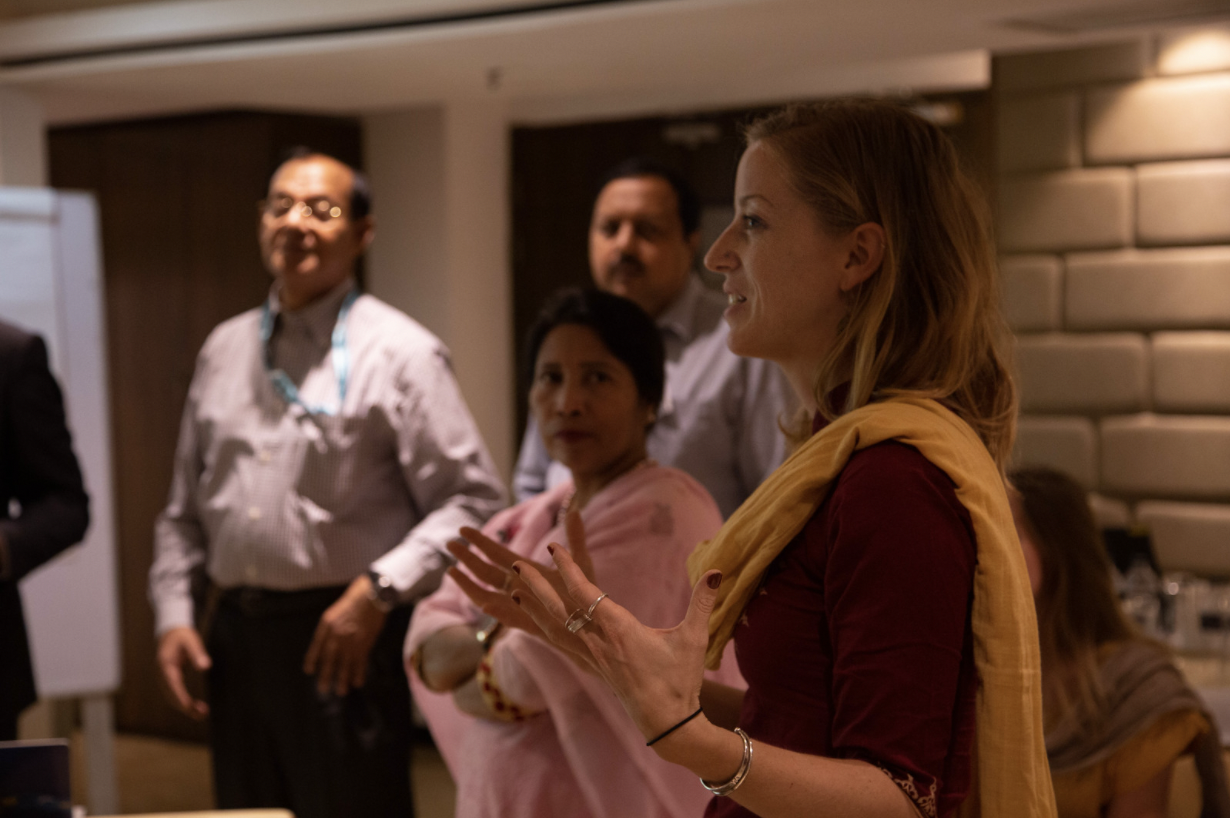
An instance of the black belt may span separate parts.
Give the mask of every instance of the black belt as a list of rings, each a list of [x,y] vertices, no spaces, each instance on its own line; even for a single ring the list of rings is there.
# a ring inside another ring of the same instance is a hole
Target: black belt
[[[251,617],[287,615],[322,611],[338,599],[348,586],[342,585],[291,591],[281,591],[248,586],[240,586],[222,590],[218,598],[219,606],[232,609]]]

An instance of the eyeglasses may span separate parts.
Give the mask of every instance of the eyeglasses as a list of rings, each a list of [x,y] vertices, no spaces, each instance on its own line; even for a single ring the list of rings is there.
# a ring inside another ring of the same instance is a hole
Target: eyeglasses
[[[296,200],[288,196],[284,196],[258,202],[258,210],[262,215],[266,215],[274,219],[279,219],[285,216],[294,209],[302,219],[313,219],[321,224],[326,223],[336,218],[341,218],[343,214],[342,208],[326,198],[321,198],[305,201]]]

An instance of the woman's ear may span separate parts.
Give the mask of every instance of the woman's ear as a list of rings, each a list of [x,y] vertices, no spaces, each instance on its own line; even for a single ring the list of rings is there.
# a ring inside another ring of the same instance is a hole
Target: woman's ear
[[[858,226],[847,236],[848,252],[847,260],[840,282],[841,292],[847,292],[857,287],[873,275],[882,265],[886,249],[886,233],[880,223],[868,222]]]

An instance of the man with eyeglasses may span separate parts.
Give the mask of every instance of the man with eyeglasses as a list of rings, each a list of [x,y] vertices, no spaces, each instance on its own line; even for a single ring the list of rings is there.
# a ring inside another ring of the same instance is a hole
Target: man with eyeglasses
[[[168,505],[157,521],[150,591],[157,619],[159,666],[173,701],[189,717],[210,718],[216,797],[221,808],[284,807],[300,817],[410,816],[408,689],[400,656],[412,601],[434,589],[448,563],[443,547],[462,525],[477,526],[506,503],[504,489],[455,382],[444,345],[410,318],[355,288],[354,265],[374,235],[365,177],[333,158],[303,151],[276,169],[260,212],[259,241],[264,263],[275,281],[265,304],[220,324],[204,344],[186,403]],[[217,590],[206,641],[194,620],[193,589],[204,574]],[[185,684],[184,666],[208,673],[209,703],[193,697]]]

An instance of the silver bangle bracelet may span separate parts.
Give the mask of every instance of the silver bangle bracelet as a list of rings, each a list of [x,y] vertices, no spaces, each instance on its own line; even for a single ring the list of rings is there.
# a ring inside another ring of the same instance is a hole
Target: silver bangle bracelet
[[[750,737],[740,728],[736,727],[733,731],[739,735],[743,743],[743,752],[741,764],[736,772],[728,781],[718,784],[711,784],[700,778],[702,786],[714,795],[719,797],[726,796],[735,791],[743,782],[749,773],[752,759],[753,749]]]

